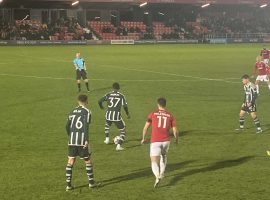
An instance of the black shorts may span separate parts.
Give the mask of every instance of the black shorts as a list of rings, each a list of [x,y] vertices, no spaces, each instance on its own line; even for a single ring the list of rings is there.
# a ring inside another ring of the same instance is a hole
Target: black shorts
[[[240,109],[242,110],[249,113],[256,112],[256,104],[254,104],[250,106],[249,107],[245,105]]]
[[[125,124],[123,120],[119,121],[112,121],[106,120],[106,124],[110,125],[109,126],[113,125],[111,124],[114,123],[118,129],[124,129],[125,128]]]
[[[80,80],[82,77],[83,80],[87,79],[87,74],[85,70],[81,70],[77,69],[76,72],[76,80]]]
[[[76,158],[78,155],[81,159],[85,159],[90,158],[91,152],[90,154],[87,146],[87,148],[83,148],[83,146],[68,146],[68,157],[71,158]]]

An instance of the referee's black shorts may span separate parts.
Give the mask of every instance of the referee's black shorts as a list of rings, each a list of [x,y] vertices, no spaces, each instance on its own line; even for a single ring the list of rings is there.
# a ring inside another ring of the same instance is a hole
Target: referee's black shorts
[[[82,77],[83,80],[87,79],[87,74],[85,70],[83,69],[81,70],[77,69],[76,72],[76,80],[80,80]]]

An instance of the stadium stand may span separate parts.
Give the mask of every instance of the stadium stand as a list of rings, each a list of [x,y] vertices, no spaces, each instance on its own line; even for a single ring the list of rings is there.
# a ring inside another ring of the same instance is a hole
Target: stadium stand
[[[147,33],[146,32],[146,26],[142,23],[144,22],[121,22],[121,26],[116,27],[110,22],[90,21],[88,24],[90,28],[100,39],[107,40],[136,40],[140,39],[141,34]]]
[[[190,8],[195,10],[191,13],[181,12],[175,12],[178,14],[171,14],[164,12],[165,17],[161,18],[152,18],[148,20],[141,16],[133,19],[122,19],[119,14],[117,22],[111,22],[110,14],[106,13],[107,18],[100,17],[99,21],[94,21],[96,18],[88,19],[85,16],[85,22],[79,22],[74,14],[72,18],[66,17],[60,17],[57,19],[51,19],[45,23],[35,19],[27,20],[10,20],[12,16],[7,16],[7,20],[0,21],[0,39],[3,40],[92,40],[96,39],[101,40],[145,40],[149,39],[162,40],[175,40],[192,39],[201,40],[215,38],[270,38],[269,14],[265,12],[259,12],[253,7],[247,7],[244,9],[232,9],[232,6],[225,7],[217,6],[210,9],[200,10],[195,6]],[[182,9],[180,5],[178,9]],[[139,11],[136,15],[140,15]],[[103,12],[107,12],[105,9]]]
[[[63,19],[59,19],[59,20],[53,23],[49,24],[43,24],[39,21],[35,20],[16,20],[13,26],[8,23],[2,22],[0,26],[0,39],[7,40],[64,40],[77,40],[92,39],[92,34],[88,28],[84,28],[77,23],[76,20]]]

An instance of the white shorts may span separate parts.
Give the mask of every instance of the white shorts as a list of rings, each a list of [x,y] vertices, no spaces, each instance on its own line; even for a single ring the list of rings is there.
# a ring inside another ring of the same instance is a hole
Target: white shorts
[[[164,142],[157,142],[151,143],[150,148],[150,156],[159,156],[167,154],[168,150],[169,150],[170,142],[171,141],[166,141]]]
[[[268,82],[269,80],[268,75],[258,75],[256,79],[256,81],[261,81]]]
[[[269,59],[264,59],[264,63],[267,64],[269,63]]]

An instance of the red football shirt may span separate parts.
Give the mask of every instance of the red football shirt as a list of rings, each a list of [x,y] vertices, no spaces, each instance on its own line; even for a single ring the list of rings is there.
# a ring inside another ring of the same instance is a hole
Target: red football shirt
[[[264,62],[260,61],[261,62],[256,62],[255,65],[255,69],[258,69],[258,75],[268,75],[269,69],[267,68],[269,68]]]
[[[155,142],[159,142],[170,141],[169,131],[171,127],[176,127],[176,121],[172,114],[171,113],[166,111],[167,110],[156,110],[148,115],[148,123],[149,121],[152,125],[151,143]]]
[[[270,51],[267,49],[262,49],[261,51],[261,55],[263,58],[264,59],[269,59],[270,55]]]

